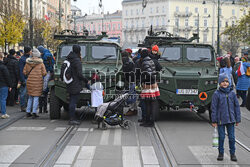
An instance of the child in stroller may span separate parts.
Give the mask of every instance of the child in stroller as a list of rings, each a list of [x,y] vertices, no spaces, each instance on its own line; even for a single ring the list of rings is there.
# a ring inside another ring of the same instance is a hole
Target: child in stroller
[[[98,128],[100,128],[100,124],[102,125],[101,129],[107,129],[107,124],[113,126],[120,125],[122,128],[129,129],[130,124],[131,124],[129,120],[125,120],[124,117],[123,110],[126,101],[129,96],[129,93],[124,93],[126,94],[121,95],[113,101],[106,103],[102,104],[104,105],[99,106],[95,115],[95,120],[97,120],[98,124]]]

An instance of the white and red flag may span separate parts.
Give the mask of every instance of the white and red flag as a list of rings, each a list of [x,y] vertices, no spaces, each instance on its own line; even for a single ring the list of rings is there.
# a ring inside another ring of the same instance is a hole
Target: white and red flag
[[[244,75],[245,73],[243,65],[243,62],[241,61],[237,71],[237,75],[240,76]]]

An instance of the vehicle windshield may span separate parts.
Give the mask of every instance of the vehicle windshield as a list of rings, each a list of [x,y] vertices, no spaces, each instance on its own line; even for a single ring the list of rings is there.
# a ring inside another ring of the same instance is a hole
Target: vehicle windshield
[[[162,54],[161,58],[162,56],[163,60],[164,58],[171,61],[176,61],[180,59],[181,57],[181,48],[179,47],[160,47],[159,50]]]
[[[107,57],[107,56],[110,58],[106,58],[109,60],[110,59],[116,59],[117,55],[116,51],[116,47],[112,46],[92,46],[92,57],[95,59],[102,59]]]
[[[187,50],[187,59],[191,61],[197,61],[206,62],[210,62],[212,59],[211,50],[208,48],[202,48],[192,47],[188,47]]]
[[[63,58],[64,58],[69,55],[69,54],[72,50],[72,45],[64,45],[66,46],[62,46],[60,50],[60,57]],[[86,46],[82,45],[80,45],[81,49],[81,56],[83,59],[86,55]]]

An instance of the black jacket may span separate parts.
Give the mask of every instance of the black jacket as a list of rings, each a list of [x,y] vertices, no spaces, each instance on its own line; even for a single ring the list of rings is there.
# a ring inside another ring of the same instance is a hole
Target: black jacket
[[[5,86],[9,87],[11,86],[11,82],[9,73],[7,68],[1,60],[0,62],[0,87],[7,87]]]
[[[11,87],[16,87],[19,80],[19,71],[18,60],[12,55],[8,55],[8,56],[5,60],[5,62],[4,62],[8,69],[10,75],[11,83]]]
[[[155,84],[156,82],[156,70],[154,62],[148,55],[147,57],[146,57],[142,60],[141,69],[141,73],[142,71],[141,77],[142,83],[146,83],[148,85]]]
[[[67,84],[67,92],[70,94],[79,94],[83,87],[83,82],[87,83],[88,81],[82,74],[82,66],[81,61],[79,56],[72,52],[71,51],[67,57],[67,59],[70,63],[70,64],[72,71],[72,75],[73,81],[69,84]]]
[[[134,82],[135,65],[132,59],[128,57],[124,57],[122,58],[123,64],[122,69],[124,73],[126,82],[130,82],[128,81]]]

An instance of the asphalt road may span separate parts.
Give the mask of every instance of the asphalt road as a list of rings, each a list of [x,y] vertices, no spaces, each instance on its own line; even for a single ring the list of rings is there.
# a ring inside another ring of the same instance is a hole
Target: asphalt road
[[[161,120],[157,122],[155,128],[145,128],[139,126],[136,116],[127,118],[132,121],[130,128],[127,130],[118,126],[110,127],[106,130],[97,129],[97,125],[91,123],[93,117],[93,113],[87,113],[80,126],[69,126],[66,113],[61,120],[50,120],[48,114],[40,114],[39,118],[35,120],[25,117],[25,113],[20,113],[18,106],[15,107],[8,107],[7,111],[11,118],[4,120],[0,119],[0,167],[5,167],[9,166],[18,167],[48,166],[63,167],[77,166],[88,167],[151,167],[186,166],[190,167],[195,166],[250,166],[250,152],[238,144],[236,146],[236,154],[238,158],[238,163],[231,162],[229,158],[228,143],[226,138],[225,145],[225,160],[221,162],[216,161],[217,153],[217,149],[212,147],[212,137],[213,129],[209,123],[207,113],[199,115],[193,112],[187,111],[180,111],[162,112],[160,115]],[[236,139],[248,148],[250,147],[250,112],[241,107],[242,117],[242,122],[236,129]]]

